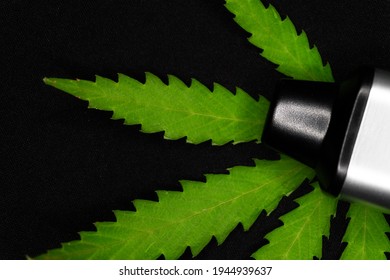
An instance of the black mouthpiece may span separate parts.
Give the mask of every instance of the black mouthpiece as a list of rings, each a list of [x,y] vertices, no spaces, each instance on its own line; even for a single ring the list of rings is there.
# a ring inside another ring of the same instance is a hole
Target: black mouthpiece
[[[331,83],[291,80],[287,79],[281,81],[277,87],[275,94],[270,107],[262,137],[262,142],[281,152],[289,155],[307,165],[314,168],[316,165],[323,141],[329,125],[332,112],[332,106],[338,91],[338,85]]]

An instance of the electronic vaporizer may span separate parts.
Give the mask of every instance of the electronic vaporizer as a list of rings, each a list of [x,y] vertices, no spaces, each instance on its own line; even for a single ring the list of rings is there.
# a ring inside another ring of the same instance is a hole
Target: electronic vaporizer
[[[356,75],[342,83],[333,83],[302,81],[286,79],[281,81],[277,87],[274,97],[271,103],[262,138],[263,143],[302,162],[315,169],[321,188],[327,192],[344,199],[367,203],[387,212],[390,210],[390,73],[380,69],[363,68]]]

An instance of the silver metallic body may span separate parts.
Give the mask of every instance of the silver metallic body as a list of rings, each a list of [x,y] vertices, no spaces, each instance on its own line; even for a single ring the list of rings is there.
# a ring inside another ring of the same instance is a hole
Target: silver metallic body
[[[390,73],[382,70],[376,70],[364,113],[359,129],[352,153],[345,180],[340,194],[341,198],[363,202],[376,206],[387,212],[390,210]]]

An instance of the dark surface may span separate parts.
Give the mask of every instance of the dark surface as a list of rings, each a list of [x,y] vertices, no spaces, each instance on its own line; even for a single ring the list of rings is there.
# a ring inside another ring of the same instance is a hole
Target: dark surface
[[[237,86],[256,97],[261,93],[270,98],[277,80],[283,76],[274,70],[274,66],[258,55],[259,50],[247,41],[248,34],[235,23],[221,1],[198,0],[186,1],[147,1],[143,0],[105,1],[33,1],[2,1],[0,5],[0,57],[1,73],[0,131],[1,135],[0,198],[0,259],[18,259],[39,254],[64,242],[79,238],[76,232],[95,229],[92,222],[114,220],[111,209],[133,209],[131,202],[134,198],[156,199],[155,189],[180,189],[178,179],[203,180],[203,173],[221,173],[231,166],[252,164],[251,158],[275,157],[273,153],[254,143],[213,147],[208,142],[200,145],[185,144],[185,140],[165,141],[161,133],[149,135],[140,133],[138,126],[123,126],[121,121],[110,121],[111,113],[87,109],[86,103],[43,84],[42,80],[44,76],[89,79],[94,79],[95,74],[115,79],[116,73],[120,72],[142,80],[144,71],[149,71],[163,78],[171,73],[188,82],[192,76],[209,87],[216,81],[232,90]],[[330,62],[336,80],[343,80],[346,74],[362,64],[367,64],[390,68],[390,2],[380,0],[348,1],[329,1],[282,0],[272,1],[281,15],[289,15],[298,30],[305,29],[310,41],[318,47],[324,60]],[[246,232],[239,225],[220,247],[213,239],[199,257],[210,259],[246,259],[260,246],[266,243],[263,235],[281,224],[277,217],[296,206],[290,199],[283,199],[279,208],[267,218],[263,212],[250,231]],[[342,205],[337,216],[332,222],[330,239],[324,238],[323,258],[338,258],[346,244],[341,244],[341,237],[346,228],[345,213],[348,206]],[[292,195],[297,196],[308,190],[304,186]],[[182,258],[192,257],[187,249]]]

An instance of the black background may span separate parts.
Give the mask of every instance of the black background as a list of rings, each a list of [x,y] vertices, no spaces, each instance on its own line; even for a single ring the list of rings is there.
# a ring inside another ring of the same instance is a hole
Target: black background
[[[276,81],[284,76],[274,70],[275,66],[259,56],[259,50],[247,41],[248,34],[233,21],[233,16],[223,5],[224,1],[191,0],[185,1],[143,0],[107,1],[1,1],[0,6],[0,72],[0,158],[0,259],[21,259],[26,255],[35,256],[66,241],[77,239],[79,231],[94,230],[93,222],[114,220],[112,209],[133,210],[131,201],[137,198],[156,199],[155,190],[160,189],[180,190],[178,179],[204,180],[204,173],[223,173],[227,168],[237,165],[252,165],[251,158],[276,157],[273,153],[254,143],[214,147],[208,142],[198,145],[185,144],[185,139],[174,141],[164,140],[162,133],[144,134],[139,132],[139,126],[123,126],[121,121],[110,121],[111,113],[87,109],[87,103],[43,84],[42,78],[46,76],[87,79],[92,80],[95,74],[115,79],[118,72],[143,80],[146,70],[166,80],[166,74],[173,74],[188,83],[193,76],[210,88],[215,81],[234,91],[236,85],[256,98],[259,93],[271,98]],[[390,68],[390,2],[381,0],[333,1],[280,0],[271,2],[283,16],[288,15],[298,30],[305,30],[311,43],[318,47],[324,60],[330,62],[336,80],[341,80],[359,65],[366,64]],[[295,206],[285,198],[276,212],[267,219],[263,212],[249,232],[244,232],[240,224],[220,247],[214,239],[198,257],[205,259],[247,259],[257,248],[266,243],[264,235],[279,224],[277,216]],[[338,258],[344,246],[339,240],[346,226],[345,215],[346,205],[341,205],[338,218],[333,220],[330,240],[324,239],[324,258]],[[192,258],[188,248],[182,258]],[[307,190],[303,186],[296,195]]]

